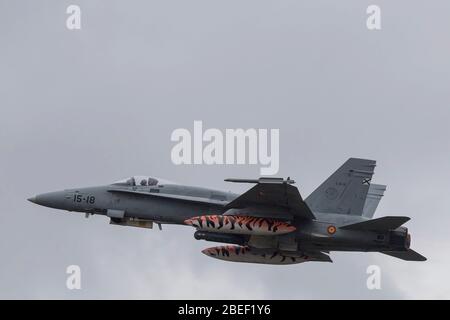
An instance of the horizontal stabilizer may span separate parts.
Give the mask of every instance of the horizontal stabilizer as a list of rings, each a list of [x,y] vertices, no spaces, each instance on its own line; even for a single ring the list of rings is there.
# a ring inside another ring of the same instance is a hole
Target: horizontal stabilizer
[[[396,229],[411,219],[409,217],[393,216],[387,216],[383,217],[366,221],[348,225],[342,226],[341,225],[340,229],[349,230],[372,231],[383,231],[392,230]]]
[[[406,250],[408,251],[387,251],[381,252],[381,253],[407,261],[425,261],[428,259],[427,258],[418,253],[411,249]]]

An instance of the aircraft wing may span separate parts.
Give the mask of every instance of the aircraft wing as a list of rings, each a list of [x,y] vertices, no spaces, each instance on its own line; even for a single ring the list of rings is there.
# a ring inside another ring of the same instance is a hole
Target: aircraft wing
[[[285,180],[281,178],[261,178],[257,180],[235,179],[227,179],[224,181],[235,182],[239,182],[256,183],[256,185],[226,205],[225,208],[231,209],[234,208],[243,208],[263,206],[273,207],[277,207],[287,211],[293,215],[301,218],[310,219],[315,219],[315,217],[308,206],[304,201],[296,187],[292,185],[293,181],[289,179]]]

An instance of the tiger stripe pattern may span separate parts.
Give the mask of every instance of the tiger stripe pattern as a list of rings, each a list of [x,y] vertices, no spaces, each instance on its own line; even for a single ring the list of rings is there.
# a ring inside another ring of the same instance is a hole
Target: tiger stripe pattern
[[[251,248],[244,246],[228,245],[220,246],[208,248],[201,252],[210,257],[222,260],[236,262],[258,263],[269,264],[293,264],[305,262],[310,261],[311,258],[309,256],[302,254],[298,256],[288,256],[281,254],[277,252],[269,253],[253,253]]]
[[[296,227],[286,222],[273,219],[247,216],[207,215],[193,217],[184,221],[185,223],[194,227],[200,230],[219,231],[226,233],[261,235],[285,234],[296,230]]]

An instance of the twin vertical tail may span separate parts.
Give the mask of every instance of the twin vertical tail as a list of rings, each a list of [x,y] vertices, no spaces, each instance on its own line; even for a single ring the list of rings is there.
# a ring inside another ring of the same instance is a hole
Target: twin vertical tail
[[[386,190],[386,186],[384,185],[374,184],[370,184],[366,200],[364,204],[364,206],[362,216],[366,217],[367,218],[372,218],[378,206],[378,205]]]
[[[309,196],[305,201],[313,212],[332,213],[354,215],[362,215],[364,208],[376,162],[372,160],[354,158],[350,158]]]

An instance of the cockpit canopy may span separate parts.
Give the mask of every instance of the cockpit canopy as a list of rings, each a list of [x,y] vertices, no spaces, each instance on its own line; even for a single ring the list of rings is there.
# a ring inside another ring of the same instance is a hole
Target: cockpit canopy
[[[113,183],[115,185],[138,186],[154,186],[158,185],[161,181],[162,180],[153,177],[145,176],[132,176],[132,177],[118,181]]]

